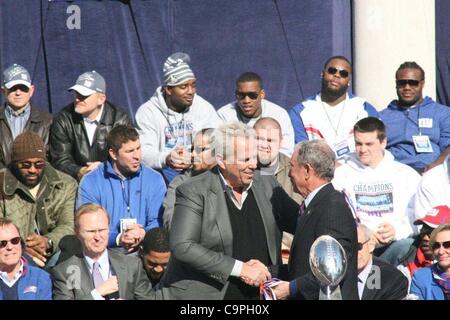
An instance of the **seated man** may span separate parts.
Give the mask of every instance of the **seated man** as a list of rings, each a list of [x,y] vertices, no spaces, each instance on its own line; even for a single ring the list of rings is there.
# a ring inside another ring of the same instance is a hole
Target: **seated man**
[[[375,248],[376,242],[372,232],[367,226],[359,224],[357,228],[358,238],[358,292],[360,300],[402,300],[408,295],[408,280],[402,273],[393,266],[385,262],[381,259],[373,256],[373,252]]]
[[[36,87],[31,82],[31,77],[27,70],[23,67],[14,63],[3,72],[2,91],[6,100],[4,105],[0,106],[0,134],[1,138],[0,145],[0,168],[6,167],[11,159],[11,148],[13,140],[21,133],[27,131],[31,131],[37,133],[43,140],[45,145],[47,145],[49,136],[50,126],[52,122],[52,116],[47,112],[40,111],[36,106],[30,104],[30,101]]]
[[[51,128],[49,144],[50,148],[51,163],[58,169],[79,180],[87,173],[93,170],[107,158],[106,137],[113,127],[120,124],[131,124],[128,115],[106,100],[106,86],[104,78],[95,71],[89,71],[79,76],[75,85],[68,89],[74,93],[74,102],[68,105],[57,114]]]
[[[0,171],[0,216],[12,220],[18,228],[25,241],[25,252],[32,257],[36,264],[42,266],[46,264],[48,257],[52,255],[58,247],[59,240],[65,236],[73,233],[73,212],[77,183],[72,177],[55,169],[46,162],[46,154],[43,140],[35,132],[24,132],[15,139],[12,148],[11,162],[7,169]]]
[[[162,205],[166,191],[166,187],[162,176],[156,171],[141,164],[141,145],[137,130],[131,126],[119,125],[111,130],[106,139],[109,159],[99,166],[92,172],[84,176],[80,183],[76,203],[76,207],[86,203],[96,203],[103,206],[108,211],[110,222],[110,235],[108,243],[109,248],[121,246],[128,252],[135,251],[145,235],[145,231],[162,225]]]
[[[394,100],[380,113],[380,117],[385,124],[388,132],[387,141],[387,149],[392,153],[396,160],[412,167],[421,173],[426,169],[426,166],[437,160],[440,156],[450,144],[450,108],[435,102],[429,97],[423,97],[422,91],[425,85],[425,71],[415,62],[404,62],[398,68],[395,75],[398,100]]]
[[[431,234],[430,243],[436,263],[432,265],[416,271],[412,279],[410,291],[411,294],[416,296],[421,300],[450,300],[450,247],[450,223],[446,223],[438,226]]]
[[[449,168],[450,162],[450,155],[445,158],[443,163],[435,167],[424,173],[417,189],[414,204],[415,217],[418,219],[422,218],[424,215],[434,207],[443,205],[450,206],[450,172]]]
[[[154,228],[147,231],[144,238],[139,247],[140,249],[140,256],[142,260],[144,268],[153,288],[158,284],[165,271],[171,255],[169,241],[169,232],[164,228]]]
[[[280,151],[289,157],[291,155],[294,147],[294,131],[288,114],[285,109],[278,105],[265,99],[266,93],[263,87],[261,76],[253,72],[245,72],[239,76],[236,82],[236,90],[235,94],[236,100],[220,108],[217,112],[220,118],[225,122],[239,121],[253,127],[258,119],[262,117],[270,117],[276,120],[281,126],[282,141]]]
[[[343,190],[348,196],[357,219],[371,229],[375,236],[377,243],[377,248],[374,252],[375,256],[379,256],[394,265],[398,266],[398,258],[402,257],[408,250],[413,241],[411,237],[414,232],[412,222],[414,221],[412,207],[414,195],[421,176],[411,168],[394,160],[391,154],[385,150],[386,144],[386,131],[383,123],[375,117],[368,117],[358,121],[354,127],[354,136],[356,148],[356,153],[343,157],[344,164],[336,169],[333,183],[338,190]]]
[[[164,211],[163,220],[164,226],[168,229],[170,229],[171,222],[174,210],[175,202],[175,194],[176,188],[191,177],[196,176],[211,169],[216,165],[214,145],[213,146],[214,138],[214,129],[205,128],[198,132],[195,136],[193,143],[191,155],[192,155],[192,165],[190,169],[186,171],[183,175],[179,175],[174,178],[169,185],[168,188],[166,197],[164,201]]]
[[[352,66],[348,59],[342,56],[333,56],[325,62],[321,75],[321,89],[319,93],[294,106],[289,112],[295,135],[295,141],[296,145],[300,141],[318,139],[324,139],[335,152],[337,159],[339,159],[346,154],[354,151],[355,148],[352,128],[357,121],[363,118],[370,116],[377,117],[378,113],[373,106],[362,98],[355,96],[348,92],[350,86],[352,74]]]
[[[104,208],[96,204],[85,204],[77,209],[75,213],[75,232],[82,245],[82,253],[78,253],[51,269],[54,283],[53,299],[58,300],[94,300],[117,299],[133,299],[140,300],[153,299],[154,295],[151,291],[151,285],[146,276],[140,259],[133,256],[125,256],[115,251],[107,250],[107,246],[109,235],[109,216]]]
[[[220,122],[214,107],[207,101],[197,94],[197,85],[196,78],[190,67],[190,57],[186,53],[178,52],[168,57],[163,67],[164,77],[164,83],[162,87],[158,87],[151,99],[139,107],[136,113],[136,123],[142,140],[143,158],[144,164],[155,169],[162,170],[166,183],[170,183],[175,176],[181,174],[191,166],[191,156],[190,152],[193,136],[203,128],[215,128]]]
[[[13,222],[8,219],[0,218],[0,300],[52,300],[52,282],[49,274],[45,271],[39,268],[29,265],[27,261],[22,255],[22,241],[19,230]]]
[[[446,206],[438,206],[433,208],[422,218],[415,221],[415,225],[421,225],[420,233],[405,256],[400,259],[400,264],[397,268],[405,274],[409,281],[416,271],[433,264],[434,260],[433,253],[430,244],[430,236],[433,230],[441,224],[444,224],[450,222],[450,208]]]

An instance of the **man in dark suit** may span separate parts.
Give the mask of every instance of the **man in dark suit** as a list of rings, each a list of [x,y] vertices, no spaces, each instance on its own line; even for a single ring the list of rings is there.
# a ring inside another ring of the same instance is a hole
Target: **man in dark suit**
[[[335,154],[323,140],[312,140],[299,143],[290,161],[291,166],[290,175],[295,191],[300,193],[306,199],[301,207],[297,221],[292,221],[292,217],[287,217],[283,212],[277,219],[283,230],[294,234],[288,266],[288,276],[289,282],[284,281],[275,287],[275,293],[278,299],[306,299],[311,300],[318,299],[319,295],[320,285],[312,273],[309,263],[309,251],[314,241],[321,235],[329,235],[336,239],[343,247],[347,256],[347,273],[339,285],[343,299],[358,300],[357,281],[357,243],[356,224],[343,195],[335,190],[330,182],[333,178],[335,165]]]
[[[367,226],[360,224],[357,229],[358,239],[358,293],[361,300],[400,300],[406,297],[408,290],[408,280],[401,272],[393,266],[382,259],[373,256],[373,252],[375,248],[376,241],[372,232]]]
[[[175,211],[172,220],[170,239],[172,254],[166,271],[160,283],[163,299],[259,299],[258,285],[272,277],[267,268],[281,263],[281,236],[273,214],[278,198],[276,194],[281,188],[272,176],[260,176],[256,170],[257,162],[256,135],[255,130],[241,123],[236,122],[224,125],[217,130],[215,139],[217,167],[200,175],[191,178],[176,189]],[[284,208],[296,214],[299,205],[288,197],[284,204]]]
[[[54,280],[53,299],[58,300],[76,300],[133,299],[141,300],[154,298],[149,280],[146,276],[140,259],[133,256],[126,256],[111,250],[106,249],[109,236],[109,217],[104,208],[96,204],[86,204],[79,207],[75,213],[75,228],[76,234],[82,245],[82,252],[72,256],[51,270]]]

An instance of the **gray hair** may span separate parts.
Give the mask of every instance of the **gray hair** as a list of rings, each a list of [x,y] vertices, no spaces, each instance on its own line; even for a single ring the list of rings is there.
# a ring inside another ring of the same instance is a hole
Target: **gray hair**
[[[319,178],[329,181],[333,179],[334,175],[335,165],[335,155],[332,149],[328,145],[325,141],[321,140],[312,140],[310,141],[303,141],[297,144],[296,148],[298,153],[298,163],[301,165],[309,164],[314,170]]]
[[[225,160],[231,155],[232,157],[235,153],[235,146],[234,144],[235,138],[241,137],[242,138],[256,138],[256,131],[251,127],[243,123],[235,121],[236,122],[230,122],[223,125],[216,129],[215,134],[215,138],[216,154],[221,156]]]
[[[364,241],[370,240],[372,238],[373,234],[372,230],[367,227],[367,226],[363,224],[359,224],[358,223],[357,228],[361,229],[361,230],[364,234],[365,239]]]

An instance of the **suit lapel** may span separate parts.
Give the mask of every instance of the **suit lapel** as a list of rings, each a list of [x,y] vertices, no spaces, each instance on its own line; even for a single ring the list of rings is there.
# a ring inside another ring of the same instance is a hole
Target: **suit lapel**
[[[227,255],[232,256],[233,252],[233,240],[232,229],[225,197],[226,196],[222,186],[218,172],[217,166],[211,173],[211,189],[208,193],[209,206],[211,210],[211,214],[215,215],[215,218],[217,225],[222,241],[224,252]]]
[[[275,236],[274,227],[277,226],[273,216],[272,209],[272,204],[268,200],[263,188],[259,180],[259,175],[256,171],[254,178],[254,182],[252,186],[252,191],[259,209],[264,226],[269,254],[271,260],[274,265],[278,263],[276,246],[277,242]]]
[[[298,218],[298,223],[296,228],[295,237],[299,237],[302,233],[304,228],[308,225],[307,223],[311,218],[314,214],[316,206],[320,203],[321,199],[329,193],[334,189],[330,183],[322,188],[314,197],[306,208],[304,214]],[[291,252],[294,252],[296,245],[298,241],[294,240],[292,243]],[[291,271],[293,261],[290,257],[288,264]]]
[[[117,277],[118,281],[119,289],[119,297],[122,298],[126,299],[127,297],[126,292],[127,294],[127,271],[124,262],[118,255],[111,250],[108,250],[108,255],[111,268]]]
[[[78,254],[76,255],[77,261],[77,263],[80,268],[81,280],[80,288],[83,293],[83,295],[88,295],[94,288],[92,274],[89,270],[88,264],[86,260],[83,255]]]

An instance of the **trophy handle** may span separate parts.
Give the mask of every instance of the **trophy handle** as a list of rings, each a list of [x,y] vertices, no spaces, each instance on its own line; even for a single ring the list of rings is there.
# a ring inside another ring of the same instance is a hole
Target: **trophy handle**
[[[330,285],[321,285],[320,288],[319,296],[319,300],[342,300],[342,298],[341,291],[339,285],[334,286]]]

